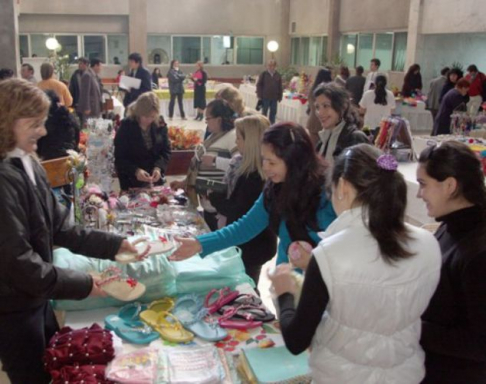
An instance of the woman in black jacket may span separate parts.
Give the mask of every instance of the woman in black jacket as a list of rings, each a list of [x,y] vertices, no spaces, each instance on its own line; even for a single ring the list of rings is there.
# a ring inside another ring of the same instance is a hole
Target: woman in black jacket
[[[47,135],[38,140],[37,147],[37,153],[42,160],[48,160],[67,156],[67,150],[75,150],[79,143],[79,125],[73,115],[69,112],[67,108],[60,104],[60,99],[54,91],[50,90],[45,91],[51,102],[48,117],[45,123],[45,127],[47,131]]]
[[[436,147],[429,147],[421,153],[417,173],[419,188],[418,196],[425,201],[429,216],[442,223],[435,234],[440,244],[443,262],[439,284],[426,312],[422,315],[422,331],[421,342],[426,354],[426,376],[423,383],[430,384],[486,383],[486,191],[482,166],[475,154],[464,144],[452,141],[447,141]]]
[[[83,299],[89,296],[104,295],[97,284],[98,279],[86,273],[53,266],[53,246],[60,246],[88,256],[113,260],[117,252],[137,252],[132,245],[121,237],[97,231],[91,231],[70,225],[68,211],[58,203],[51,190],[42,167],[33,156],[39,138],[47,134],[44,125],[50,103],[45,93],[29,82],[17,78],[0,82],[0,172],[0,357],[0,361],[12,384],[46,384],[50,382],[50,375],[44,371],[43,354],[48,342],[59,328],[50,303],[52,299]]]
[[[147,187],[151,185],[161,185],[165,182],[164,175],[170,159],[171,151],[167,126],[159,113],[159,100],[153,92],[148,92],[140,95],[136,102],[129,106],[128,117],[123,120],[115,138],[115,165],[119,180],[121,190],[125,191],[131,188]]]
[[[235,156],[230,163],[230,167],[226,173],[225,180],[228,185],[228,193],[210,193],[209,198],[211,205],[215,207],[219,215],[219,228],[237,221],[249,211],[262,192],[264,184],[260,146],[264,131],[270,126],[268,119],[261,115],[252,115],[235,120],[236,134],[236,144],[241,155]],[[252,240],[241,245],[242,257],[245,267],[246,273],[258,284],[261,269],[264,264],[275,256],[277,243],[276,235],[268,228]]]

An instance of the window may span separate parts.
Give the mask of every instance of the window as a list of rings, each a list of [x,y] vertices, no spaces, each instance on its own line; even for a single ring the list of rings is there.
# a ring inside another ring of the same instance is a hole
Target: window
[[[299,52],[300,48],[300,38],[296,37],[292,38],[291,39],[291,65],[299,65],[301,64],[300,60],[300,56]]]
[[[173,59],[177,60],[181,63],[186,64],[192,64],[196,62],[201,59],[201,37],[191,37],[173,36]]]
[[[31,53],[32,55],[36,55],[38,57],[48,57],[50,53],[46,46],[46,40],[52,35],[46,34],[32,34],[31,37]]]
[[[405,71],[405,65],[407,45],[407,37],[409,35],[405,32],[401,32],[399,33],[395,33],[393,55],[393,62],[392,71]]]
[[[317,64],[321,66],[326,65],[324,64],[328,62],[327,52],[328,42],[328,38],[327,36],[323,36],[322,38],[322,42],[321,51],[320,62]]]
[[[23,57],[27,57],[29,56],[28,41],[28,35],[19,35],[19,45],[20,55],[23,59]]]
[[[341,56],[344,62],[347,66],[352,68],[356,66],[356,62],[357,40],[357,34],[351,34],[349,35],[343,35],[341,39]]]
[[[107,63],[112,64],[123,65],[127,64],[128,56],[128,39],[127,35],[108,35],[108,59]]]
[[[393,33],[382,33],[375,35],[375,51],[374,56],[380,59],[381,63],[380,70],[384,71],[388,71],[392,69],[392,63]]]
[[[373,49],[373,41],[374,37],[373,34],[361,33],[358,36],[357,66],[358,64],[365,68],[369,68],[370,60],[374,58]]]
[[[155,35],[148,35],[147,41],[148,59],[149,64],[169,64],[171,59],[171,36]]]
[[[208,64],[210,63],[211,53],[211,37],[204,37],[202,38],[203,44],[203,49],[202,60],[204,64]]]
[[[321,44],[322,38],[323,37],[311,37],[310,42],[310,50],[309,61],[309,65],[314,66],[319,66],[321,61],[322,43]]]
[[[105,36],[84,36],[84,56],[90,60],[96,58],[104,61],[106,60],[105,47]]]
[[[75,63],[79,56],[78,49],[78,35],[55,35],[56,38],[60,46],[59,50],[56,52],[60,56],[65,56],[65,55],[69,56],[69,63]]]
[[[308,37],[302,37],[301,40],[301,49],[302,65],[307,66],[309,65],[309,58],[310,42],[310,38]]]
[[[326,58],[327,48],[327,36],[305,36],[301,37],[295,37],[291,38],[291,65],[319,66],[324,64],[327,60]]]
[[[263,53],[264,39],[259,37],[238,37],[237,40],[237,64],[263,64]]]
[[[219,65],[234,64],[234,38],[229,36],[213,36],[211,40],[211,50],[210,63],[215,65]]]

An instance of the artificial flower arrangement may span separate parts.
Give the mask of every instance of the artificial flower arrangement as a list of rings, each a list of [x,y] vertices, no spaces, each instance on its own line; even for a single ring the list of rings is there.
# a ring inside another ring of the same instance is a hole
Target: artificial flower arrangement
[[[82,222],[87,226],[93,226],[99,229],[108,229],[109,225],[114,225],[116,220],[116,215],[115,210],[121,208],[120,203],[116,195],[112,193],[109,195],[105,192],[96,184],[91,183],[86,185],[81,194],[80,203],[82,214]]]
[[[308,100],[307,95],[310,89],[311,85],[311,77],[304,72],[303,72],[298,76],[294,76],[291,80],[289,84],[289,88],[287,92],[285,98],[293,100],[299,100],[302,104],[306,104]]]
[[[196,145],[201,143],[201,138],[198,132],[194,130],[189,130],[179,126],[169,126],[168,131],[169,138],[171,143],[171,148],[174,150],[189,150],[193,149]]]

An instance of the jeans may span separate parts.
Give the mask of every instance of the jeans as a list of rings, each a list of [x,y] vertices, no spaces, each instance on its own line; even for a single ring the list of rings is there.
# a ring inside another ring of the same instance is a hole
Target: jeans
[[[177,98],[178,103],[181,117],[185,119],[185,116],[183,104],[183,94],[172,94],[171,92],[170,96],[169,111],[169,118],[172,118],[174,113],[174,109],[175,99]]]
[[[263,115],[267,116],[268,115],[268,111],[270,110],[270,114],[269,119],[271,124],[274,124],[277,112],[277,110],[278,100],[262,99],[263,104],[262,111]]]

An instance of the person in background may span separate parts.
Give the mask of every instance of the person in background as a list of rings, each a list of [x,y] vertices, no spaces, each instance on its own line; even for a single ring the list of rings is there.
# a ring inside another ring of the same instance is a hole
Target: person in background
[[[362,66],[358,66],[355,70],[356,70],[356,75],[348,78],[345,86],[346,90],[350,93],[351,97],[351,101],[353,105],[358,106],[363,94],[364,84],[365,86],[366,79],[363,75],[364,70]]]
[[[50,105],[47,119],[45,123],[45,127],[48,134],[40,138],[37,143],[37,155],[43,160],[49,160],[58,158],[68,156],[67,150],[76,150],[79,143],[79,125],[74,117],[65,106],[60,105],[59,98],[55,92],[51,90],[44,91],[50,100]]]
[[[73,99],[67,86],[62,82],[54,78],[54,67],[50,62],[46,62],[41,64],[41,74],[42,80],[37,85],[40,89],[45,90],[53,90],[58,96],[61,104],[67,107],[71,106],[73,102]]]
[[[430,232],[405,223],[405,215],[407,200],[407,186],[403,175],[397,171],[398,165],[392,155],[386,155],[374,146],[361,144],[349,148],[336,159],[331,177],[332,203],[338,217],[327,229],[308,262],[302,290],[297,308],[294,303],[295,282],[291,275],[291,267],[287,264],[277,266],[276,272],[270,277],[278,299],[280,324],[286,347],[294,354],[299,354],[310,347],[309,365],[314,383],[342,383],[351,384],[374,383],[419,384],[425,375],[423,350],[420,345],[421,316],[427,307],[439,281],[441,259],[439,245]],[[383,209],[383,201],[390,203]]]
[[[472,64],[467,69],[467,74],[465,77],[466,80],[470,82],[469,94],[469,101],[467,105],[467,110],[473,116],[477,114],[480,107],[483,101],[483,95],[485,91],[483,88],[485,87],[486,78],[485,74],[479,71],[476,65]]]
[[[330,69],[326,67],[319,69],[316,76],[313,84],[308,96],[308,106],[307,110],[308,118],[306,125],[306,128],[309,133],[312,143],[316,146],[319,140],[319,136],[318,133],[322,130],[322,126],[317,115],[315,111],[315,105],[314,92],[317,87],[322,84],[326,84],[332,82],[332,74]]]
[[[185,115],[183,103],[184,87],[184,81],[186,77],[180,69],[178,60],[172,60],[170,64],[170,68],[167,74],[169,86],[170,95],[169,112],[169,119],[173,119],[175,101],[177,97],[180,115],[182,120],[186,120]]]
[[[3,80],[5,80],[14,77],[14,71],[8,68],[3,68],[1,69],[0,70],[0,81]]]
[[[34,71],[35,73],[33,66],[27,63],[26,63],[22,65],[21,70],[21,77],[26,80],[34,84],[37,84],[37,80],[34,75]]]
[[[73,102],[72,106],[76,111],[78,110],[77,106],[79,101],[80,93],[81,82],[81,78],[84,72],[88,69],[90,64],[88,59],[81,56],[78,60],[78,69],[74,71],[70,79],[69,86],[69,90],[73,98]],[[82,119],[82,114],[77,114],[81,121]]]
[[[457,81],[463,77],[463,71],[458,68],[451,68],[447,74],[447,78],[445,83],[441,91],[439,99],[439,104],[442,103],[442,100],[445,95],[452,89],[456,86]]]
[[[245,215],[252,207],[262,192],[265,181],[260,150],[260,145],[263,134],[270,125],[267,118],[259,114],[236,119],[235,123],[236,131],[236,142],[240,155],[236,155],[231,162],[230,167],[227,171],[224,180],[228,186],[227,193],[220,193],[212,192],[209,196],[209,200],[216,209],[219,217],[218,229],[231,224]],[[246,272],[254,281],[258,285],[262,265],[273,258],[277,250],[277,237],[268,227],[252,240],[239,246],[242,252],[242,258]]]
[[[370,62],[370,72],[367,74],[365,84],[363,89],[363,93],[371,89],[372,89],[372,87],[375,83],[375,79],[378,74],[379,68],[381,64],[380,60],[376,58],[373,58]]]
[[[202,61],[198,61],[196,64],[197,69],[192,76],[192,80],[194,83],[194,109],[196,109],[197,113],[195,120],[201,121],[204,116],[204,111],[206,107],[206,83],[208,78],[207,74],[204,70],[204,65]]]
[[[220,89],[215,95],[215,99],[220,99],[224,100],[228,103],[230,107],[235,113],[236,117],[241,117],[252,114],[257,113],[255,111],[245,105],[243,98],[239,90],[232,85],[228,84],[228,85]]]
[[[448,92],[443,98],[441,102],[440,107],[435,120],[432,135],[451,134],[451,116],[454,111],[466,110],[467,96],[470,87],[470,83],[465,79],[459,79],[456,83],[455,87]]]
[[[410,97],[414,94],[416,94],[422,90],[422,77],[420,71],[420,66],[417,64],[412,64],[409,68],[404,78],[404,83],[402,87],[401,94],[404,97]]]
[[[248,213],[232,224],[215,232],[210,233],[191,239],[177,239],[182,245],[169,259],[175,261],[182,260],[199,253],[203,257],[216,251],[249,242],[269,227],[279,238],[277,265],[288,261],[289,248],[292,242],[305,241],[314,247],[320,240],[318,233],[326,229],[335,218],[335,214],[327,197],[325,189],[325,171],[314,150],[309,136],[303,127],[290,122],[274,124],[265,131],[261,145],[264,172],[267,178],[264,190]]]
[[[171,149],[168,137],[168,128],[160,114],[159,100],[156,94],[152,92],[146,92],[139,96],[137,100],[129,106],[126,117],[122,122],[114,140],[115,152],[115,165],[120,184],[121,191],[126,191],[132,188],[142,188],[154,185],[164,185],[164,177],[171,155]]]
[[[427,108],[431,111],[434,121],[438,112],[440,103],[439,102],[439,98],[442,90],[446,81],[446,76],[450,69],[449,67],[444,67],[440,73],[441,75],[430,82],[428,95],[427,96]]]
[[[162,76],[159,68],[158,67],[154,69],[152,73],[151,79],[154,89],[159,89],[159,79],[163,77]]]
[[[132,88],[128,90],[125,95],[123,103],[125,107],[137,100],[140,95],[146,92],[150,92],[152,90],[151,81],[151,76],[149,71],[143,66],[143,62],[142,57],[139,53],[131,53],[128,58],[129,73],[128,76],[133,77],[141,81],[139,89]]]
[[[463,383],[486,384],[486,378],[486,190],[484,180],[483,168],[476,154],[465,144],[454,141],[447,141],[438,146],[429,146],[420,154],[417,175],[419,186],[417,197],[424,200],[429,216],[442,224],[434,234],[440,245],[442,256],[442,267],[440,281],[427,309],[422,317],[421,344],[426,354],[425,365],[427,374],[422,384],[454,384]]]
[[[113,59],[113,64],[117,65],[121,65],[121,63],[118,57],[116,55]]]
[[[382,118],[390,116],[396,107],[395,98],[392,92],[386,88],[387,82],[387,78],[383,75],[378,75],[375,79],[375,88],[364,93],[359,105],[360,105],[361,111],[364,115],[364,126],[367,126],[371,131],[380,126]]]
[[[270,113],[269,117],[270,123],[274,125],[277,112],[278,102],[282,102],[283,92],[283,88],[281,75],[276,71],[277,63],[274,59],[268,61],[267,66],[267,70],[260,74],[256,87],[256,91],[258,99],[262,100],[262,112],[264,116],[268,116],[268,113]]]
[[[346,66],[341,66],[339,70],[339,74],[336,77],[334,81],[337,84],[343,87],[345,87],[346,86],[346,82],[350,76],[350,72],[348,67]]]
[[[124,70],[122,69],[117,72],[116,83],[119,85],[121,78],[121,77],[126,75]]]
[[[98,285],[99,278],[84,272],[58,267],[53,264],[53,247],[65,247],[75,253],[97,258],[114,260],[115,254],[123,252],[137,253],[135,247],[126,240],[116,235],[72,225],[68,210],[58,202],[50,187],[44,170],[34,156],[38,140],[46,134],[44,123],[51,104],[45,93],[29,82],[19,79],[11,79],[0,82],[0,138],[0,218],[0,246],[2,250],[0,261],[0,362],[12,384],[46,384],[51,382],[51,378],[44,368],[43,358],[48,342],[59,328],[50,300],[81,300],[91,296],[106,296]]]
[[[355,107],[351,104],[347,91],[343,88],[333,83],[319,85],[314,92],[315,108],[316,113],[321,123],[322,130],[319,133],[319,141],[315,149],[326,167],[332,165],[334,158],[347,148],[353,145],[361,143],[369,143],[367,136],[358,128],[359,120],[359,116]]]
[[[78,115],[82,116],[82,124],[89,118],[98,118],[101,116],[102,108],[102,91],[99,76],[102,66],[101,60],[97,59],[91,59],[90,68],[85,70],[81,78],[80,96],[79,97],[77,111]]]

